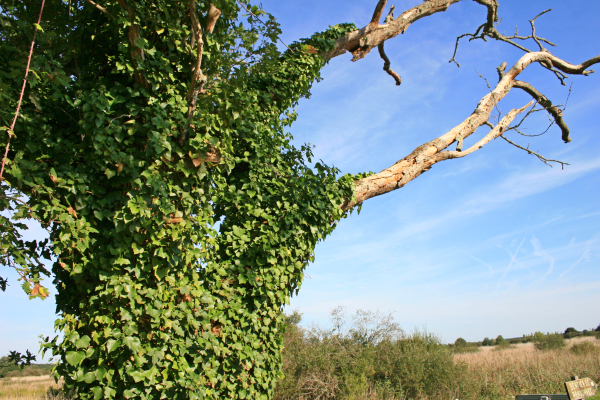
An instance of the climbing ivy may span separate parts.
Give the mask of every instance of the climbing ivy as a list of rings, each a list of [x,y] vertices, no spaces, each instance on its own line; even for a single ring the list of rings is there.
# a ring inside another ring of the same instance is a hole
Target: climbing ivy
[[[39,258],[51,259],[58,315],[55,326],[63,335],[47,339],[42,346],[60,360],[54,372],[83,399],[153,398],[269,398],[280,373],[283,320],[281,310],[301,284],[305,267],[312,260],[316,243],[329,235],[343,216],[340,205],[353,196],[354,178],[320,162],[313,164],[310,146],[294,147],[286,130],[296,118],[293,108],[310,89],[325,63],[320,53],[331,49],[335,39],[357,28],[350,24],[337,25],[292,45],[282,54],[275,44],[280,31],[275,19],[255,6],[244,3],[254,15],[249,15],[236,0],[212,1],[221,12],[213,32],[204,36],[202,70],[207,79],[190,119],[190,81],[197,56],[188,2],[130,0],[102,1],[100,7],[81,0],[47,2],[38,35],[23,107],[11,143],[5,180],[1,181],[0,208],[14,214],[12,221],[2,217],[2,263],[19,267],[31,295],[48,295],[38,280],[46,272]],[[29,1],[6,0],[0,9],[0,126],[8,127],[18,95],[39,4]],[[49,243],[24,243],[19,236],[19,218],[35,218],[49,233]],[[202,23],[211,3],[201,0],[194,7]],[[8,136],[3,127],[0,144],[4,149]]]

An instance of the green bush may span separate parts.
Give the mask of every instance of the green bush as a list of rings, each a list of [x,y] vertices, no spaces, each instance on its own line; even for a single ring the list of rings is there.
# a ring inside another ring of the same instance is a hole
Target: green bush
[[[493,344],[493,340],[492,340],[487,337],[486,336],[482,342],[482,346],[492,346]]]
[[[570,351],[577,355],[581,355],[598,354],[600,355],[600,347],[590,342],[582,342],[584,343],[580,343],[573,345],[570,349]]]
[[[538,350],[556,350],[564,348],[566,344],[563,334],[558,333],[550,334],[544,334],[540,332],[536,332],[533,336],[534,347]]]
[[[570,327],[566,329],[563,335],[566,338],[564,339],[569,339],[574,337],[583,336],[583,333],[582,333],[578,331],[574,328],[572,327]]]
[[[505,341],[501,341],[499,345],[498,343],[495,348],[492,350],[497,351],[502,351],[510,348],[514,348],[515,346],[510,343],[512,342],[508,341],[504,340]]]
[[[333,328],[325,329],[315,326],[304,328],[300,326],[301,316],[297,311],[286,317],[287,325],[284,337],[283,366],[284,377],[276,386],[274,399],[279,400],[304,398],[311,399],[353,399],[366,397],[379,399],[435,397],[457,398],[462,389],[467,387],[465,381],[466,365],[454,363],[451,350],[444,346],[435,335],[425,332],[404,333],[389,315],[359,311],[354,315],[349,324],[342,308],[337,308],[332,314]]]
[[[454,346],[457,347],[463,347],[467,346],[467,341],[461,337],[460,337],[455,341]]]

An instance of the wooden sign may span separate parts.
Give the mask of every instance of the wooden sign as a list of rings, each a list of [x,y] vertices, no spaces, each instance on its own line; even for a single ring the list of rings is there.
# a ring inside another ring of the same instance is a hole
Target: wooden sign
[[[585,378],[583,379],[579,379],[567,382],[565,382],[565,387],[570,400],[580,400],[595,395],[598,385],[589,378]]]

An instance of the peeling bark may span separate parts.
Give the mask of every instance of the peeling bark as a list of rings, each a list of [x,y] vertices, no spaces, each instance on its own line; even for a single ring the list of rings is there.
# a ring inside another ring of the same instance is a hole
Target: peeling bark
[[[345,53],[347,51],[353,54],[352,61],[356,61],[366,56],[371,50],[387,40],[393,38],[399,34],[405,32],[409,25],[418,20],[425,17],[445,10],[452,4],[459,2],[461,0],[429,0],[404,12],[399,16],[386,24],[378,24],[387,1],[380,0],[373,15],[371,23],[363,28],[352,32],[336,41],[335,48],[329,52],[322,54],[323,58],[327,60]]]

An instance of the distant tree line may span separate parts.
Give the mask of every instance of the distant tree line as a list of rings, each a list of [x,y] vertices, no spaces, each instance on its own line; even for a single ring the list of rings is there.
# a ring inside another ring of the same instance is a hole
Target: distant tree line
[[[512,344],[535,342],[544,333],[539,332],[528,334],[530,335],[525,334],[521,337],[505,339],[502,335],[498,335],[496,339],[485,337],[482,341],[474,342],[468,342],[461,337],[457,339],[454,344],[450,344],[449,347],[458,349],[463,348],[487,346],[506,346]],[[547,333],[544,335],[558,335],[565,339],[570,339],[576,337],[593,336],[600,337],[600,325],[594,329],[586,329],[579,331],[573,327],[569,327],[562,333]]]

